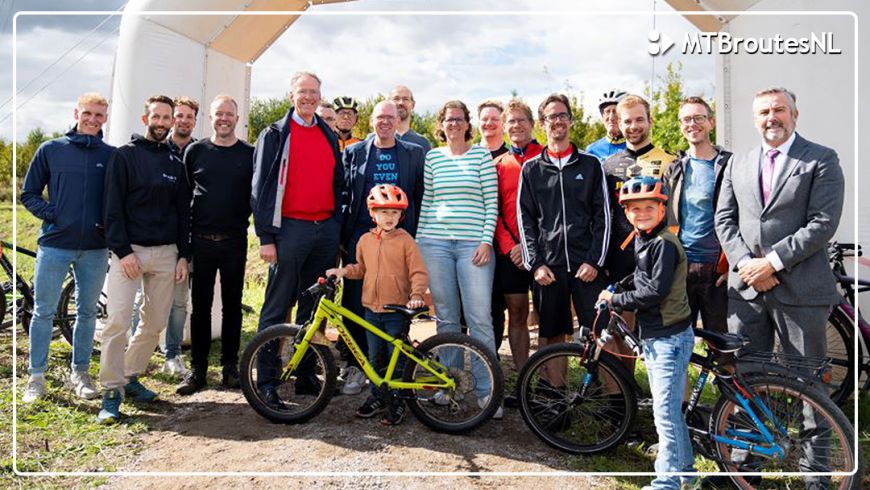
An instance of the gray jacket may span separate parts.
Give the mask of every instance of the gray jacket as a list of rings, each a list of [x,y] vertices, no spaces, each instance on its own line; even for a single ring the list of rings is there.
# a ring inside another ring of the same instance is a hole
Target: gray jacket
[[[776,181],[767,205],[763,207],[759,180],[762,149],[758,147],[734,159],[725,169],[715,216],[716,233],[732,267],[728,280],[730,298],[754,299],[758,293],[742,281],[736,272],[738,263],[744,256],[763,257],[772,250],[776,251],[785,268],[775,274],[780,283],[770,291],[780,303],[799,306],[818,306],[835,304],[839,298],[826,251],[826,245],[836,231],[840,220],[844,197],[844,178],[835,150],[805,140],[798,134],[788,152],[784,168]]]

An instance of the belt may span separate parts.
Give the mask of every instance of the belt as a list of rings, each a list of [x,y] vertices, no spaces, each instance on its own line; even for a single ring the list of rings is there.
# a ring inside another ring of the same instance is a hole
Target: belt
[[[235,238],[233,235],[225,234],[203,233],[193,233],[194,237],[202,239],[209,241],[218,242],[230,239]]]

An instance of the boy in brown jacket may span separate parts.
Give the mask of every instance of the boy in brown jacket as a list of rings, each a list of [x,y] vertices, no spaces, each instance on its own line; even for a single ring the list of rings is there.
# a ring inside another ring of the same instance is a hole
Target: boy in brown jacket
[[[365,320],[394,337],[401,335],[404,320],[400,313],[385,311],[383,306],[387,304],[405,304],[409,308],[418,308],[424,306],[423,295],[428,286],[428,276],[422,256],[414,240],[405,230],[396,228],[408,206],[407,196],[399,187],[388,184],[380,184],[372,188],[367,199],[367,207],[377,227],[361,237],[356,249],[357,263],[340,268],[328,269],[325,274],[352,279],[363,279],[362,305],[366,308]],[[371,395],[355,414],[359,417],[369,418],[385,411],[386,404],[380,390],[371,383]],[[383,347],[387,347],[387,359],[391,356],[393,346],[367,331],[368,360],[377,371],[385,368],[378,361],[378,353]],[[406,408],[402,401],[397,400],[381,422],[386,425],[397,425],[403,420]],[[396,371],[401,372],[401,364]]]

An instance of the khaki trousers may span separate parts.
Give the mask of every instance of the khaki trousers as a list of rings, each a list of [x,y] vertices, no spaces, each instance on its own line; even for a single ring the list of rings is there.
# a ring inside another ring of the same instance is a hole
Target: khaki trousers
[[[150,358],[158,343],[160,333],[166,327],[171,307],[175,285],[175,271],[178,254],[176,245],[166,245],[147,247],[132,245],[133,251],[142,266],[140,276],[133,280],[124,276],[118,256],[112,253],[107,282],[107,323],[103,332],[100,361],[100,381],[104,389],[123,389],[129,376],[140,374],[146,370]],[[139,324],[127,347],[127,341],[130,330],[136,292],[141,284],[144,297]]]

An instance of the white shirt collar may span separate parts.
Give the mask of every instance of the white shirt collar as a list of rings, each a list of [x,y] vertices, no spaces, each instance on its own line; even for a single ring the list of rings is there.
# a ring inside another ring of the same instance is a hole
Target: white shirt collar
[[[299,116],[297,111],[294,110],[291,116],[292,120],[298,124],[305,127],[312,127],[317,125],[317,116],[316,114],[309,125],[305,120]]]
[[[782,144],[776,148],[780,153],[779,155],[783,156],[787,155],[789,150],[793,143],[796,137],[796,131],[794,131],[788,139]],[[766,156],[769,150],[773,149],[773,147],[767,144],[766,141],[762,140],[762,156]]]

